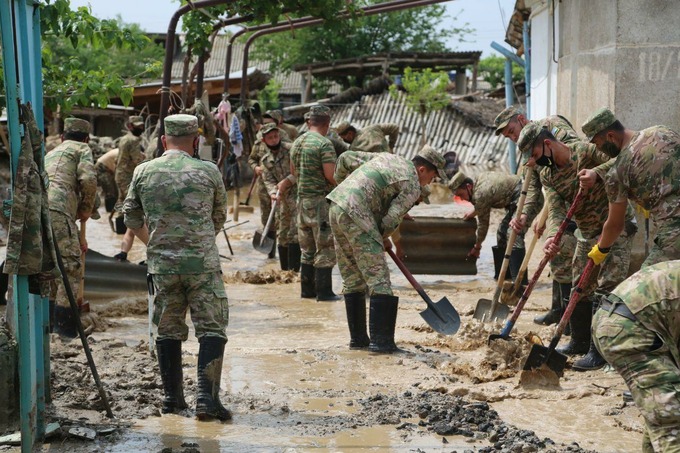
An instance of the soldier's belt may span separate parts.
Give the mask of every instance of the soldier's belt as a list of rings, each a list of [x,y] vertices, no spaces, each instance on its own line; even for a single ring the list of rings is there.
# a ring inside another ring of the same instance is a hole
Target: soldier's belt
[[[599,309],[622,316],[632,321],[637,321],[636,317],[625,304],[619,300],[614,302],[610,301],[607,297],[604,297],[601,302]]]

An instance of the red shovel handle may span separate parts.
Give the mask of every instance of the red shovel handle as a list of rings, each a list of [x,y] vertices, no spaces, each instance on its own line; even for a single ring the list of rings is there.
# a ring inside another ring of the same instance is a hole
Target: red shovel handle
[[[386,250],[393,260],[398,267],[409,282],[424,300],[431,303],[431,299],[429,297],[425,292],[423,288],[415,279],[411,273],[405,265],[397,256],[391,248]]]

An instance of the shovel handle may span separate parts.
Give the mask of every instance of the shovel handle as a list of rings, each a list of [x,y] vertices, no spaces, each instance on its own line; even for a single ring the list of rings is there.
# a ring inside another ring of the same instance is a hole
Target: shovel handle
[[[264,242],[264,239],[269,231],[270,228],[274,218],[275,212],[276,207],[278,202],[278,197],[281,191],[277,190],[276,195],[277,198],[272,205],[268,219],[262,234],[261,240],[259,245],[262,246]]]
[[[246,201],[245,199],[244,205],[248,205],[255,185],[257,180],[259,177],[259,175],[255,174],[252,179],[251,182],[247,196]]]
[[[413,276],[405,265],[396,255],[392,249],[386,249],[387,252],[409,282],[428,305],[436,311],[439,316],[439,313],[430,298],[426,293],[423,288],[419,283]]]
[[[517,277],[516,277],[512,294],[514,295],[516,294],[527,271],[528,265],[538,240],[542,235],[542,231],[541,234],[535,234],[533,237],[524,259],[521,265],[520,270]],[[547,203],[544,207],[538,220],[538,228],[543,229],[545,225],[547,219],[548,213]]]

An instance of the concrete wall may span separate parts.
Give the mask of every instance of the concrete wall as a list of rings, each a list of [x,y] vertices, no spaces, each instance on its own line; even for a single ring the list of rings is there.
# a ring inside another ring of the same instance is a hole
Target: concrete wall
[[[557,110],[557,82],[558,66],[553,59],[552,16],[549,8],[545,4],[539,3],[532,7],[531,22],[531,75],[530,119],[539,119],[554,114]]]

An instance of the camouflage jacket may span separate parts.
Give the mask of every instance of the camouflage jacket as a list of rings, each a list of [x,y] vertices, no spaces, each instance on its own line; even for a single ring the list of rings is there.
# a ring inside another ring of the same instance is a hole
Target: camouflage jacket
[[[575,142],[567,145],[571,151],[571,155],[567,164],[563,168],[551,167],[541,167],[540,172],[540,180],[546,191],[546,198],[549,204],[548,224],[549,229],[545,237],[553,237],[557,229],[566,216],[567,211],[579,190],[578,172],[584,169],[594,169],[602,177],[615,161],[597,150],[595,145],[584,142]],[[608,215],[608,203],[604,191],[604,182],[600,176],[594,186],[587,192],[580,205],[575,211],[573,218],[584,238],[592,239],[600,234],[604,223]],[[526,202],[522,213],[526,213],[534,207]],[[632,210],[628,209],[627,219],[632,220]]]
[[[269,151],[265,143],[259,138],[252,147],[247,160],[249,166],[254,170],[256,166],[260,166],[262,157]]]
[[[220,263],[215,238],[226,220],[227,208],[227,195],[218,169],[213,163],[193,158],[183,151],[167,149],[161,157],[142,163],[136,168],[123,208],[125,224],[134,229],[143,227],[146,216],[150,235],[147,251],[148,271],[153,274],[193,274],[220,271]]]
[[[551,130],[556,139],[563,143],[568,144],[579,141],[581,140],[571,124],[567,119],[560,115],[552,115],[540,120],[541,124]]]
[[[679,221],[680,217],[680,135],[664,126],[654,126],[639,132],[634,136],[628,146],[622,150],[615,162],[614,168],[606,175],[606,188],[609,201],[613,203],[631,199],[649,211],[655,222]]]
[[[336,159],[336,154],[332,142],[328,139],[315,132],[307,132],[301,136],[294,142],[290,152],[291,161],[296,174],[298,190],[298,198],[309,198],[327,195],[332,189],[332,184],[325,179],[323,169],[323,164],[328,163],[335,163]]]
[[[488,232],[490,221],[491,209],[509,208],[513,205],[517,204],[520,196],[522,181],[520,176],[497,172],[482,172],[473,183],[472,198],[471,202],[474,206],[478,220],[477,233],[477,243],[481,244],[484,240]]]
[[[118,173],[131,175],[135,167],[145,159],[144,151],[142,147],[142,141],[141,137],[135,137],[132,133],[128,133],[119,140],[118,150],[119,149],[116,165],[116,172]]]
[[[336,163],[336,167],[334,175],[334,179],[339,186],[350,174],[360,166],[378,156],[380,154],[358,151],[348,151],[341,154]]]
[[[373,159],[360,166],[326,197],[335,203],[347,213],[353,220],[355,224],[377,241],[382,243],[383,239],[389,237],[399,225],[404,215],[414,206],[421,194],[421,189],[415,167],[413,163],[399,156],[384,153],[380,153]]]
[[[293,185],[289,190],[297,190],[295,185],[296,181],[295,177],[290,173],[290,150],[293,145],[289,142],[282,142],[279,151],[275,154],[270,150],[264,155],[261,161],[263,169],[263,181],[269,194],[276,194],[278,183],[284,179],[288,178]]]
[[[97,187],[96,174],[90,148],[87,144],[67,139],[45,156],[45,167],[49,180],[48,194],[50,210],[61,212],[75,220],[78,212],[92,212],[94,206]]]
[[[281,132],[285,133],[287,135],[287,139],[291,141],[293,141],[298,137],[299,133],[296,127],[293,125],[287,123],[283,123],[278,126]]]
[[[357,131],[356,136],[350,146],[349,150],[353,151],[376,152],[391,152],[395,145],[399,135],[399,126],[392,123],[387,123],[383,124],[377,124],[366,127]],[[389,136],[389,144],[385,137],[386,135]]]

